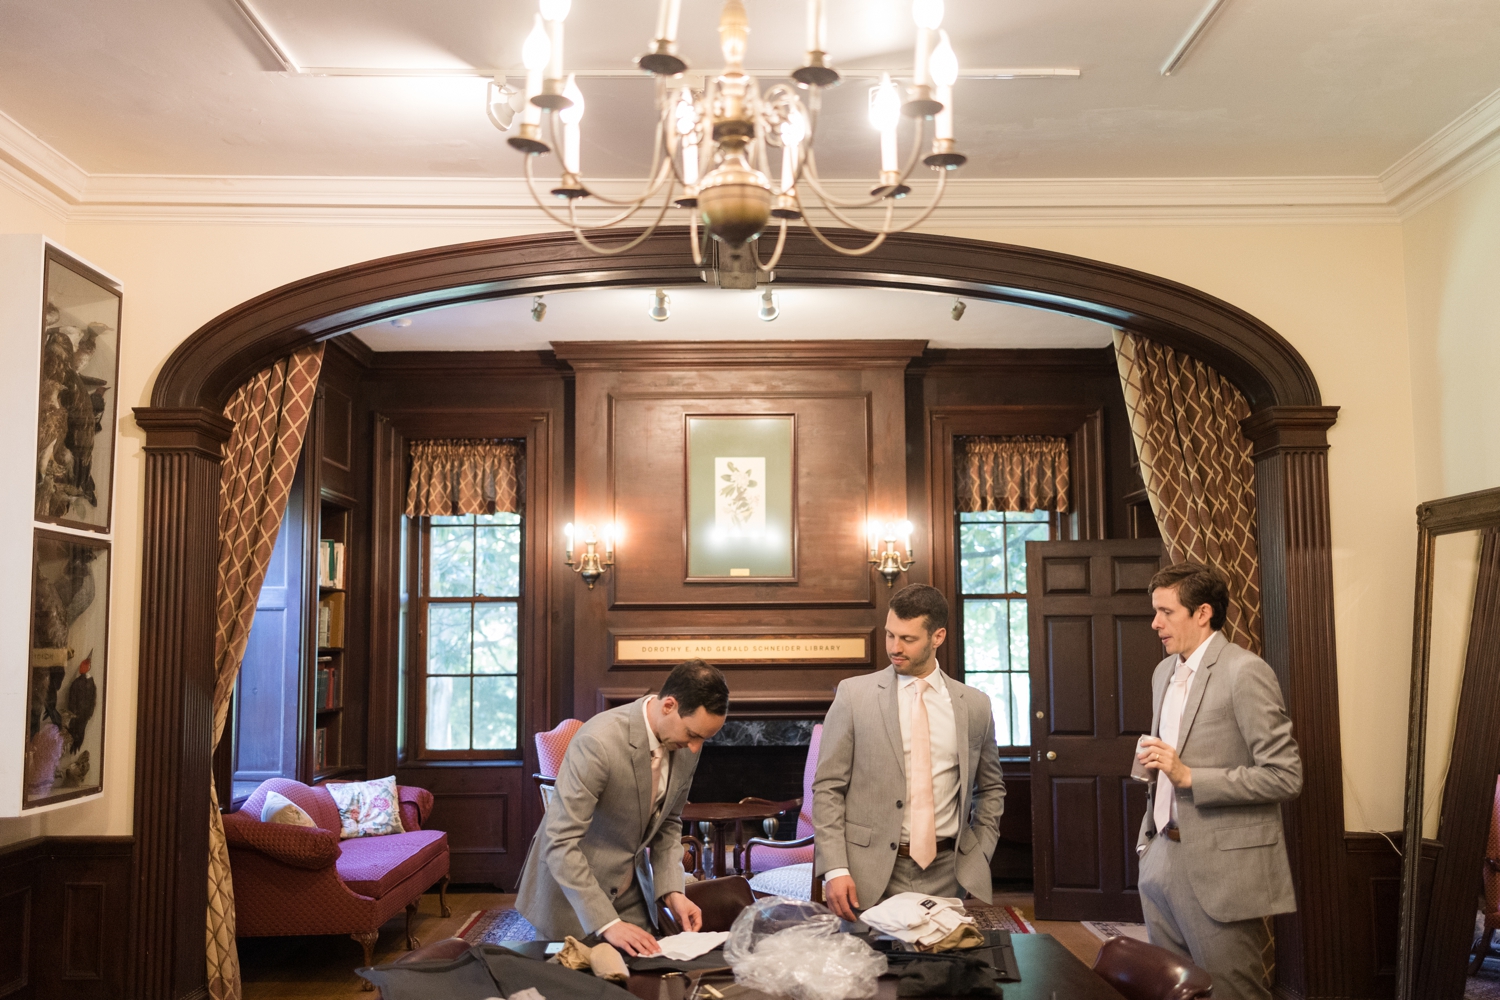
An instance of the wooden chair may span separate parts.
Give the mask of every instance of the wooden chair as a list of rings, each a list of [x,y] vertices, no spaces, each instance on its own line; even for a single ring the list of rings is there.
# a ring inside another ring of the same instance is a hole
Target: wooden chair
[[[1207,972],[1169,950],[1127,936],[1116,936],[1105,942],[1094,962],[1093,970],[1128,1000],[1195,1000],[1212,997],[1212,978]]]
[[[1484,924],[1469,971],[1470,976],[1476,974],[1481,968],[1486,957],[1494,952],[1495,931],[1500,928],[1500,781],[1498,779],[1482,874],[1484,903],[1483,908]]]
[[[692,882],[685,887],[684,892],[688,899],[700,907],[703,919],[702,932],[728,931],[736,918],[745,908],[754,902],[755,897],[747,880],[741,876],[727,876],[720,878]],[[662,928],[670,933],[679,933],[681,929],[670,911],[663,905],[658,908]]]

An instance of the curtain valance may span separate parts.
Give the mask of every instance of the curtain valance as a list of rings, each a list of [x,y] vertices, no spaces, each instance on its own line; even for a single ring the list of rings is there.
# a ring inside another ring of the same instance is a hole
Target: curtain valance
[[[524,453],[522,443],[494,439],[416,440],[410,445],[411,467],[406,512],[408,516],[442,516],[468,514],[522,513],[524,474]]]
[[[982,437],[960,437],[955,441],[956,499],[958,512],[1050,510],[1060,512],[1069,512],[1069,483],[1068,442],[1066,438],[1038,436],[1012,436]]]

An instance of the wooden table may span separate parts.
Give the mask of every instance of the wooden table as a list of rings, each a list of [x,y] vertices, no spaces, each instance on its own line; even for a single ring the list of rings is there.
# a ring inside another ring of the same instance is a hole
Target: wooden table
[[[1011,941],[1022,981],[1002,983],[1003,1000],[1053,1000],[1054,995],[1059,1000],[1124,1000],[1123,996],[1049,934],[1012,934]],[[687,979],[680,976],[665,978],[659,973],[634,973],[626,985],[630,992],[640,1000],[683,1000]],[[502,946],[534,958],[545,959],[546,942],[499,942]],[[897,977],[885,976],[879,980],[876,1000],[897,1000]]]
[[[683,808],[681,819],[684,824],[710,823],[713,828],[714,877],[723,877],[728,873],[725,861],[725,835],[728,825],[745,821],[762,820],[777,816],[788,807],[788,803],[756,802],[740,803],[689,803]],[[740,873],[737,865],[736,874]]]

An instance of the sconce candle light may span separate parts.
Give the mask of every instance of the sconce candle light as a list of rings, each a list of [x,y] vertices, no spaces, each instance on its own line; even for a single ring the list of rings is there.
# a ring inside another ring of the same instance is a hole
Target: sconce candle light
[[[909,570],[916,560],[912,554],[911,536],[914,528],[910,521],[903,520],[882,523],[873,519],[868,524],[870,551],[869,561],[886,580],[888,588],[892,587],[897,577]],[[897,548],[897,541],[904,539],[905,555],[904,560]]]
[[[610,522],[604,526],[603,537],[604,553],[600,554],[598,533],[593,525],[584,525],[577,540],[585,547],[584,553],[575,561],[574,555],[575,535],[574,524],[568,523],[563,527],[566,538],[565,564],[581,576],[591,590],[606,570],[614,565],[614,551],[616,542],[621,536],[619,525]]]

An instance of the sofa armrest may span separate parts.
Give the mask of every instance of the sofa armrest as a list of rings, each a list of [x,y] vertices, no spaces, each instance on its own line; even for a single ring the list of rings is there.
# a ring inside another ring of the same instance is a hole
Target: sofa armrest
[[[397,785],[398,798],[403,829],[409,832],[423,829],[423,824],[430,815],[434,802],[434,798],[431,792],[423,788]]]
[[[340,855],[339,834],[329,830],[274,823],[264,823],[244,813],[232,813],[223,816],[226,840],[231,847],[256,851],[288,865],[314,871],[331,867]]]

